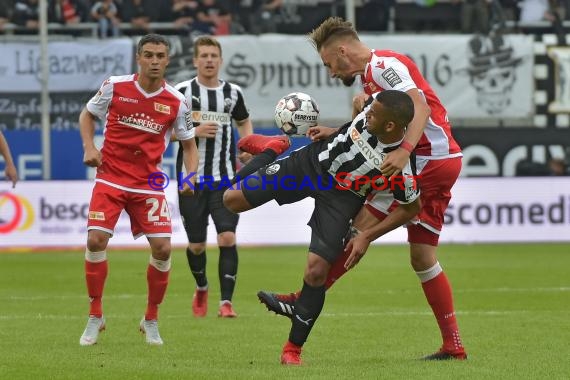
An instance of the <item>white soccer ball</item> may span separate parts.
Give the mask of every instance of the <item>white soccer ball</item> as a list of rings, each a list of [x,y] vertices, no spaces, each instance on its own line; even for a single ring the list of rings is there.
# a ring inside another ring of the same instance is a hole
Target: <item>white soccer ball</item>
[[[304,136],[309,128],[318,124],[319,112],[319,108],[316,102],[310,95],[300,92],[294,92],[282,97],[277,104],[275,108],[275,121],[278,127],[287,135],[295,135]]]

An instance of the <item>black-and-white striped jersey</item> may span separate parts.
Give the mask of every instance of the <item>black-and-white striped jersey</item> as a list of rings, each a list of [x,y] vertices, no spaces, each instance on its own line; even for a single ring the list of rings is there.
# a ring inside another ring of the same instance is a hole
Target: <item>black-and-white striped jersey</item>
[[[230,179],[234,177],[236,168],[236,145],[232,123],[232,119],[241,121],[249,117],[249,112],[246,106],[242,90],[239,86],[232,83],[220,80],[219,86],[214,88],[207,87],[199,83],[196,76],[190,80],[179,83],[175,87],[186,97],[192,116],[194,127],[199,126],[201,122],[214,122],[220,126],[214,138],[195,138],[199,154],[199,162],[197,174],[197,182],[216,182],[225,177]],[[182,147],[180,146],[177,159],[177,172],[182,171]]]
[[[340,185],[362,196],[367,196],[370,192],[385,191],[391,191],[395,199],[402,203],[409,203],[415,200],[419,195],[415,164],[415,157],[413,153],[399,176],[390,183],[384,183],[387,179],[382,175],[380,168],[387,153],[398,148],[401,142],[390,144],[383,144],[366,129],[366,111],[359,114],[352,122],[341,127],[337,133],[331,137],[325,149],[319,153],[318,158],[322,168],[332,175]],[[369,183],[359,182],[359,179],[368,179]]]

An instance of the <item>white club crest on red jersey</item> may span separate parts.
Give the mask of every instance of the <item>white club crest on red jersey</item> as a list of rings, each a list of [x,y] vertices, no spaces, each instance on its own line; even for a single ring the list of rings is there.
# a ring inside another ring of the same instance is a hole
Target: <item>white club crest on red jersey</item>
[[[170,115],[170,106],[155,102],[154,103],[154,107],[155,111],[166,114]]]

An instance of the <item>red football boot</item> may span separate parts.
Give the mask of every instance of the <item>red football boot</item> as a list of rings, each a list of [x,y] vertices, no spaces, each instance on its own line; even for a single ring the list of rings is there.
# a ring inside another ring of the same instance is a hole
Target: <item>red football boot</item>
[[[301,353],[302,347],[294,344],[289,341],[288,340],[283,349],[281,356],[281,364],[286,365],[302,365],[301,357]]]
[[[232,303],[228,301],[224,301],[220,306],[218,313],[218,317],[227,318],[233,318],[237,317],[237,313],[233,310]]]
[[[260,153],[267,149],[273,150],[277,155],[281,155],[283,153],[289,148],[291,144],[288,136],[284,135],[276,136],[266,136],[258,134],[252,134],[241,138],[240,138],[237,144],[237,148],[242,151],[255,155]]]
[[[433,354],[424,357],[423,360],[467,360],[467,354],[463,348],[459,350],[455,351],[448,351],[442,347],[438,351]]]
[[[193,315],[196,317],[205,317],[207,313],[207,309],[208,305],[207,306],[208,296],[208,290],[202,290],[196,289],[193,298],[192,307]]]

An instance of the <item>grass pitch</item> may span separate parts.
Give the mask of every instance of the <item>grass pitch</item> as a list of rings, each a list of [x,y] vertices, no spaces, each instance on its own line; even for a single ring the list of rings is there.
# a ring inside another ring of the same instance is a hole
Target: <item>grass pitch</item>
[[[88,307],[83,274],[83,255],[82,251],[50,253],[9,253],[0,255],[0,379],[226,379],[265,378],[478,379],[570,379],[570,245],[541,244],[537,245],[444,245],[440,247],[439,258],[454,288],[455,304],[463,340],[470,358],[464,362],[424,362],[417,359],[436,350],[440,344],[439,331],[415,275],[409,265],[407,246],[374,246],[354,271],[338,282],[328,294],[324,309],[304,349],[304,366],[297,368],[282,367],[279,363],[280,350],[288,335],[290,320],[268,313],[255,296],[257,290],[294,291],[301,285],[306,247],[240,248],[240,266],[234,304],[239,317],[233,320],[216,318],[219,295],[217,272],[217,248],[208,248],[208,270],[210,285],[209,313],[205,319],[191,317],[191,301],[194,285],[182,248],[175,250],[170,284],[166,298],[160,310],[160,331],[166,345],[159,347],[147,346],[138,331],[138,324],[145,308],[147,252],[109,250],[110,270],[103,300],[108,327],[94,347],[80,347],[78,341],[86,322]]]

